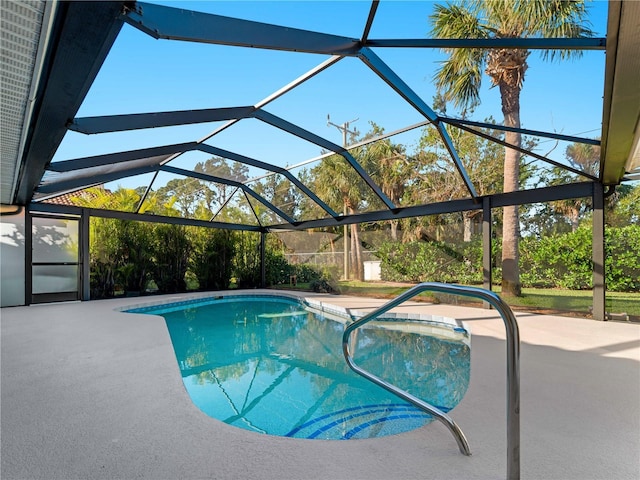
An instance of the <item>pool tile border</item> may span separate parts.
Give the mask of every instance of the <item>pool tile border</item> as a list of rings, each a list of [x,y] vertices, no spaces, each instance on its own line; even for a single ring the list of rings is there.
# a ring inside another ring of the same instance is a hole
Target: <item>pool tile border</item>
[[[167,298],[119,307],[114,310],[124,313],[145,314],[160,314],[178,310],[190,305],[205,305],[246,296],[275,301],[285,299],[303,302],[309,309],[330,317],[335,320],[345,323],[356,320],[367,314],[367,311],[347,308],[299,294],[287,292],[272,293],[264,290],[256,291],[242,291],[227,293],[223,291],[219,292],[206,292],[190,295],[186,298],[173,301]],[[470,330],[466,323],[458,319],[440,315],[400,312],[386,312],[384,318],[393,319],[405,319],[411,321],[417,321],[434,325],[447,325],[457,330],[462,329],[471,334]]]

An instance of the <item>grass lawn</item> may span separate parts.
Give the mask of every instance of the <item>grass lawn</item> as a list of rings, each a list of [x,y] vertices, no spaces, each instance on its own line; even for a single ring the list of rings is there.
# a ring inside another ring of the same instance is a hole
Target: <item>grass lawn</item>
[[[510,297],[505,300],[514,309],[564,314],[571,313],[588,316],[592,305],[592,290],[573,290],[525,288],[521,297]],[[412,285],[378,282],[341,281],[331,285],[341,294],[363,296],[370,296],[380,298],[392,298],[403,292]],[[633,320],[640,321],[640,293],[607,292],[606,299],[606,312],[611,313],[627,313]],[[433,301],[434,297],[432,293],[426,292],[415,298],[416,300]],[[297,289],[306,290],[310,288],[308,284],[297,284]],[[448,296],[445,298],[438,298],[441,302],[456,300]],[[494,291],[500,294],[500,286],[494,286]],[[472,299],[460,299],[466,302],[470,301],[474,303]]]
[[[524,288],[522,297],[509,297],[507,300],[509,304],[518,307],[544,309],[555,311],[569,311],[588,314],[593,303],[591,290],[538,289],[534,288]],[[606,292],[605,310],[609,313],[625,313],[640,318],[640,293],[612,292]],[[500,287],[496,286],[494,290],[500,294]]]

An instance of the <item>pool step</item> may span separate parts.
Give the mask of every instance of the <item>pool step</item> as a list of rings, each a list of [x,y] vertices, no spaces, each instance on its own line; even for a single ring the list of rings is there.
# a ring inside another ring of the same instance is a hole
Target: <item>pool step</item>
[[[286,436],[298,438],[343,439],[368,438],[398,433],[417,428],[431,421],[432,417],[414,406],[409,404],[399,403],[401,404],[383,404],[359,406],[330,413],[310,420],[290,431]],[[450,410],[445,408],[444,412]]]
[[[308,312],[304,310],[299,310],[301,311],[284,312],[280,313],[268,313],[260,314],[259,313],[258,318],[280,318],[298,316],[304,315],[308,315],[309,312]]]

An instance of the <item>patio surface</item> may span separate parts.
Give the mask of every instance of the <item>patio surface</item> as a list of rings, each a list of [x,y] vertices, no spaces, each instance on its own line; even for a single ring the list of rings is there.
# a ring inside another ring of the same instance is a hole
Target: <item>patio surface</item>
[[[438,422],[400,435],[375,439],[342,441],[304,440],[267,436],[228,426],[203,414],[191,401],[184,388],[165,323],[161,317],[125,314],[114,310],[123,306],[157,302],[160,296],[9,308],[1,310],[1,479],[17,479],[351,479],[497,479],[506,477],[506,357],[503,322],[495,311],[443,305],[404,304],[400,310],[442,315],[463,320],[472,332],[471,382],[465,398],[450,414],[468,438],[473,456],[461,456],[450,432]],[[518,313],[521,341],[521,475],[523,479],[640,479],[640,324],[600,322],[585,319]],[[308,294],[321,302],[363,311],[381,304],[381,300],[340,296]],[[174,295],[161,298],[168,302],[194,295]]]

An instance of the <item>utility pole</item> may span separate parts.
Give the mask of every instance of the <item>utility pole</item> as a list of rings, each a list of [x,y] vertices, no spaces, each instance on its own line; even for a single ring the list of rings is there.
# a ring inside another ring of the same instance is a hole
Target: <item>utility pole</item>
[[[333,126],[342,132],[342,145],[346,150],[347,146],[347,133],[356,134],[358,133],[354,130],[352,132],[349,128],[350,124],[356,122],[359,118],[346,122],[341,125],[336,124],[330,121],[330,116],[328,113],[327,118],[327,126]],[[349,278],[348,236],[348,226],[344,224],[343,243],[343,263],[344,267],[343,272],[343,280],[348,280]],[[344,215],[347,216],[347,207],[345,203],[343,210]]]

